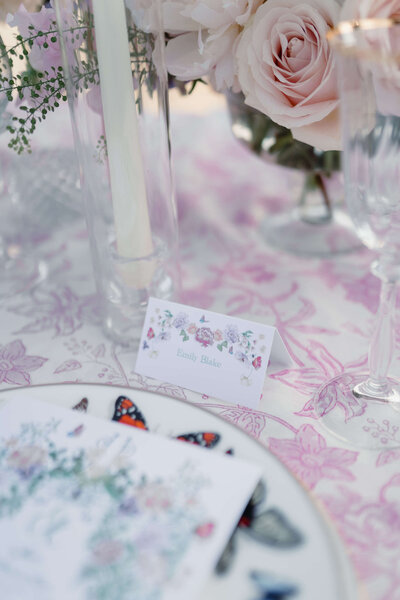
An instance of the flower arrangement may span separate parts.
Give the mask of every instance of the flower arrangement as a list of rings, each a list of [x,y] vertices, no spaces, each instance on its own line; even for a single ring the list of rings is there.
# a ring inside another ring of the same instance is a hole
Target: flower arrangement
[[[294,139],[324,151],[340,149],[340,129],[338,125],[338,100],[334,58],[325,34],[343,19],[397,16],[400,12],[400,0],[306,0],[300,3],[296,0],[160,0],[164,26],[167,35],[166,56],[168,70],[176,81],[185,82],[207,79],[216,90],[243,94],[244,103],[270,119],[275,128],[277,142],[276,153],[285,150]],[[11,134],[10,146],[20,153],[29,146],[29,137],[40,122],[66,98],[64,77],[53,0],[25,0],[21,4],[16,0],[3,0],[0,4],[0,19],[7,15],[7,22],[15,31],[15,43],[8,48],[0,41],[0,89],[9,101],[17,99],[19,103],[18,114],[13,114],[7,128]],[[152,31],[157,21],[157,0],[126,0],[126,4],[135,22],[146,31]],[[89,9],[85,21],[75,20],[72,0],[63,0],[63,10],[71,31],[70,49],[79,44],[83,36],[90,35],[92,24]],[[88,57],[83,73],[76,74],[78,87],[89,89],[98,83],[97,65]]]
[[[338,98],[334,57],[326,38],[327,32],[336,26],[339,21],[362,18],[399,16],[400,12],[399,0],[282,0],[162,0],[164,25],[169,36],[166,52],[168,70],[179,80],[185,81],[207,77],[215,89],[222,92],[228,90],[243,94],[245,104],[270,118],[275,125],[290,132],[292,138],[323,150],[340,150],[341,144],[338,117]],[[145,0],[127,0],[137,18],[146,19]],[[147,9],[147,26],[151,27],[150,9]]]

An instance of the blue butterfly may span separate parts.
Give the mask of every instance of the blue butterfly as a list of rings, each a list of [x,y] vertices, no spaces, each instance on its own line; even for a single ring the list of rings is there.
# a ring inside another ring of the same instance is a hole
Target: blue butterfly
[[[261,594],[258,600],[284,600],[298,593],[298,588],[294,585],[285,581],[278,577],[270,573],[259,571],[254,571],[250,573],[250,577],[257,586],[259,591]]]
[[[201,318],[200,317],[200,322],[203,323],[209,323],[209,321],[205,319],[205,317],[203,314]]]
[[[67,433],[69,434],[66,434],[70,437],[77,437],[81,435],[84,429],[84,425],[82,424],[81,424],[73,430]]]
[[[149,346],[146,340],[145,342],[144,340],[143,347],[144,350],[149,348]]]

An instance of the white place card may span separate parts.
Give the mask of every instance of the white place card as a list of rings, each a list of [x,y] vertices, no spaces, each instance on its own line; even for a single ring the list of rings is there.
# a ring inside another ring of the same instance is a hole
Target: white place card
[[[136,373],[171,383],[235,404],[245,405],[253,408],[257,407],[262,391],[267,368],[270,362],[286,366],[291,364],[291,359],[276,328],[271,326],[192,307],[157,299],[151,298],[148,305],[135,368]]]
[[[10,401],[0,408],[0,569],[1,597],[8,600],[87,600],[95,598],[117,598],[121,600],[182,600],[198,598],[261,476],[259,466],[185,443],[34,400],[28,396],[22,402]]]

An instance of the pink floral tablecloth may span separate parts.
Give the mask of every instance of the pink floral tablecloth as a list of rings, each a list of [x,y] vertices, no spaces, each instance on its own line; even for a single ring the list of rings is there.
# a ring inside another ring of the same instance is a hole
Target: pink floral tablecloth
[[[172,126],[183,277],[183,303],[271,324],[278,328],[291,354],[294,365],[267,378],[258,410],[227,404],[166,383],[143,378],[134,372],[134,354],[106,340],[100,328],[84,219],[79,215],[64,226],[58,226],[36,250],[49,266],[49,276],[34,288],[1,301],[0,390],[15,386],[68,382],[98,382],[136,387],[161,392],[199,404],[241,427],[270,448],[302,481],[325,507],[347,547],[356,570],[372,600],[400,600],[400,451],[382,452],[359,451],[343,445],[324,431],[314,414],[312,398],[319,386],[334,375],[366,363],[367,350],[379,294],[378,281],[369,273],[370,253],[365,250],[327,260],[302,258],[280,252],[268,246],[261,235],[261,225],[267,214],[282,210],[291,195],[287,180],[279,168],[267,166],[248,154],[231,136],[227,116],[221,111],[206,116],[174,115]],[[373,424],[378,434],[400,439],[397,423]],[[397,345],[392,367],[393,374],[399,373],[400,326],[396,326]],[[331,409],[341,411],[343,418],[357,418],[350,410],[333,404]]]

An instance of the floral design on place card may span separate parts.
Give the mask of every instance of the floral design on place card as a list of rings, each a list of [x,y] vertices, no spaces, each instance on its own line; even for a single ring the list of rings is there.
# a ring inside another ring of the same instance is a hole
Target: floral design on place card
[[[156,308],[150,319],[151,326],[147,329],[146,338],[143,343],[142,350],[148,351],[150,359],[159,357],[158,348],[159,343],[168,343],[174,338],[184,344],[192,340],[202,349],[207,349],[213,346],[222,354],[228,354],[236,361],[242,365],[242,373],[240,379],[241,385],[252,386],[252,375],[264,365],[262,356],[266,350],[264,334],[256,335],[251,329],[245,328],[242,332],[235,323],[227,323],[224,328],[213,327],[212,323],[203,315],[196,320],[190,317],[187,312],[180,311],[174,315],[169,309],[163,310]],[[204,354],[201,360],[212,364],[213,359],[208,359]]]

